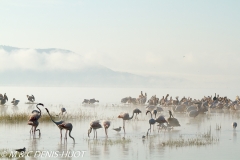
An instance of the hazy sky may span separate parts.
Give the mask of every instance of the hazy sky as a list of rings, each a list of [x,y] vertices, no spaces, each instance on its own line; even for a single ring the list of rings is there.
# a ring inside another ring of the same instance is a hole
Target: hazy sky
[[[63,0],[43,0],[39,1],[25,0],[18,1],[0,0],[0,44],[24,48],[60,48],[70,50],[85,57],[86,58],[99,63],[114,70],[123,71],[145,75],[164,75],[207,78],[213,80],[225,78],[239,80],[238,68],[240,68],[240,1],[234,0],[229,1],[225,0],[201,0],[197,1],[188,0],[176,1],[156,0],[146,1],[138,0],[133,1],[125,0],[118,1],[108,0],[84,0],[86,1],[74,0],[69,1]]]

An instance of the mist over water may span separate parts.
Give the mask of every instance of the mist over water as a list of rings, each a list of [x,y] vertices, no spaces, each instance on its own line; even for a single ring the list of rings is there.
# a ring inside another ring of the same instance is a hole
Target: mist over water
[[[72,136],[75,138],[76,144],[74,145],[72,139],[68,137],[67,142],[61,141],[58,127],[49,120],[49,122],[39,120],[39,127],[42,133],[40,139],[37,134],[36,139],[32,138],[29,133],[31,126],[27,125],[27,118],[26,122],[12,123],[0,123],[1,132],[0,149],[7,149],[11,150],[24,147],[28,150],[53,151],[82,150],[86,151],[85,156],[81,159],[167,159],[195,159],[199,160],[206,159],[238,159],[238,149],[240,145],[237,137],[240,132],[238,128],[234,131],[231,125],[233,121],[239,122],[240,117],[240,113],[227,110],[212,110],[205,114],[192,118],[183,113],[173,113],[175,118],[179,120],[181,127],[176,127],[170,131],[164,131],[156,132],[157,125],[154,126],[155,130],[144,141],[141,136],[145,135],[149,127],[149,123],[150,115],[145,115],[145,106],[138,106],[124,105],[120,103],[121,99],[128,96],[134,97],[138,97],[141,91],[146,92],[149,99],[153,94],[160,98],[168,93],[171,97],[179,96],[180,98],[184,96],[193,98],[200,99],[204,96],[214,95],[215,92],[221,96],[227,96],[231,99],[235,99],[238,90],[187,89],[133,88],[90,88],[58,87],[0,87],[0,94],[6,93],[9,99],[5,106],[1,106],[1,114],[21,113],[26,112],[30,114],[33,109],[36,109],[35,105],[25,104],[28,101],[26,95],[34,95],[37,102],[43,103],[49,110],[53,116],[59,113],[61,106],[65,107],[68,115],[82,113],[96,115],[88,119],[67,119],[67,122],[71,122],[73,126]],[[163,146],[162,143],[179,138],[189,139],[193,138],[198,134],[205,133],[211,129],[212,136],[219,139],[219,142],[208,145],[175,147]],[[143,111],[138,116],[139,120],[132,119],[126,122],[126,139],[131,141],[123,144],[122,139],[124,135],[123,130],[119,133],[111,129],[122,126],[123,122],[118,116],[122,112],[128,112],[131,116],[132,110],[136,107]],[[97,129],[98,139],[93,141],[93,131],[90,135],[90,139],[86,136],[91,120],[101,120],[108,119],[112,122],[108,132],[108,139],[105,135],[104,129]],[[100,101],[93,106],[82,105],[83,99],[90,99],[94,98]],[[18,106],[12,106],[10,102],[14,98],[20,100]],[[168,118],[168,108],[167,106],[161,114]],[[216,125],[221,125],[221,130],[216,130]],[[43,114],[46,114],[46,110],[42,109]],[[55,159],[68,159],[59,157]],[[63,137],[66,133],[63,129]],[[113,141],[110,144],[109,140]]]

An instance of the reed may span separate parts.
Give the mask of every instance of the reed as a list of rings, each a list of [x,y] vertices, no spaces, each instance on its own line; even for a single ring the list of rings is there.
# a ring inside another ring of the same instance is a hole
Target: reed
[[[54,120],[58,121],[59,119],[68,120],[84,120],[101,119],[105,119],[107,120],[116,119],[116,117],[107,117],[103,115],[98,116],[97,113],[91,113],[85,112],[79,111],[81,112],[75,112],[71,114],[61,115],[54,112],[51,113],[51,116],[52,114]],[[4,123],[18,123],[27,122],[31,114],[27,112],[20,112],[22,113],[17,113],[1,114],[0,117],[0,121]],[[39,122],[51,122],[51,120],[48,114],[46,113],[42,113],[42,115],[40,119],[39,118]]]
[[[194,136],[196,137],[188,138],[190,137],[186,138],[185,139],[183,135],[178,136],[181,138],[175,139],[170,139],[162,143],[163,146],[176,147],[194,146],[203,146],[215,144],[219,142],[219,138],[215,137],[211,134],[211,126],[210,129],[205,133],[201,134],[199,133]]]
[[[132,139],[128,138],[123,139],[120,138],[116,139],[96,139],[92,140],[88,139],[83,139],[89,143],[87,144],[98,145],[114,145],[123,144],[127,144],[131,142],[131,140]]]

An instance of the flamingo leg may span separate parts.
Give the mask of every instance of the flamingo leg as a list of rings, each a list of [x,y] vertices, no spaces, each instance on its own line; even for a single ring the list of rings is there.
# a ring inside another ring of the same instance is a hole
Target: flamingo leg
[[[33,124],[30,130],[30,135],[32,131],[33,133]]]
[[[34,136],[35,138],[36,127],[35,125],[34,128]]]
[[[97,129],[96,131],[96,140],[97,138]]]
[[[123,120],[123,125],[124,133],[125,135],[125,120]]]
[[[107,138],[108,137],[107,130],[107,128],[105,128],[105,133]]]
[[[60,129],[60,130],[61,140],[62,138],[62,129]]]
[[[65,137],[66,140],[67,138],[67,134],[68,130],[66,130]]]

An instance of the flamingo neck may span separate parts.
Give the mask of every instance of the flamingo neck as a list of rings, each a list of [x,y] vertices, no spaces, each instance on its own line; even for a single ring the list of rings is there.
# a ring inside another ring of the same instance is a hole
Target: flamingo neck
[[[48,113],[52,121],[57,125],[56,121],[53,120],[52,117],[48,111]]]
[[[134,111],[132,115],[129,119],[132,119],[134,115]]]
[[[147,114],[150,113],[151,114],[151,118],[152,118],[152,114],[149,110],[147,113]]]

